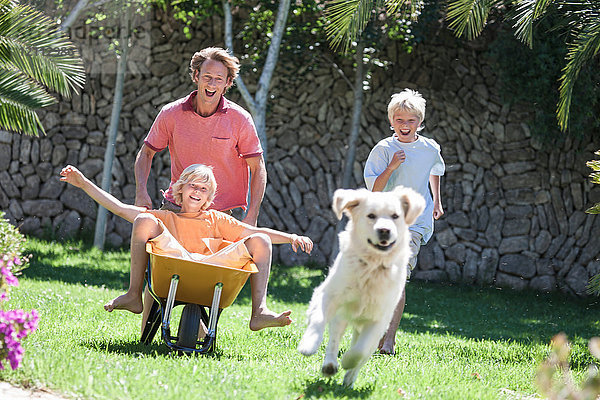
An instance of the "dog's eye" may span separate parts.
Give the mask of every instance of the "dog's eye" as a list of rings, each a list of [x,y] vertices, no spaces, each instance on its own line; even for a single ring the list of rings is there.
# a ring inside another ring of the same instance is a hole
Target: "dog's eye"
[[[375,219],[376,217],[376,215],[372,213],[371,213],[367,215],[367,218],[371,219]]]
[[[391,218],[394,219],[398,219],[399,217],[399,215],[394,213],[395,214],[392,214]]]

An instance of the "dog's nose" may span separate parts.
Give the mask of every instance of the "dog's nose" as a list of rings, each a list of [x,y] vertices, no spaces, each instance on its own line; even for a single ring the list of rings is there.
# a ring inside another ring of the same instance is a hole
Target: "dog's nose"
[[[385,228],[381,228],[377,230],[378,236],[380,241],[386,241],[390,239],[390,230]]]

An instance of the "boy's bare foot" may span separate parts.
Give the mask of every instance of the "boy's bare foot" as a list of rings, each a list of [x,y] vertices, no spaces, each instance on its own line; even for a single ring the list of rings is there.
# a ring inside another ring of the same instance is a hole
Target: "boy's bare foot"
[[[143,309],[142,301],[141,300],[141,296],[133,296],[127,293],[116,298],[109,302],[104,305],[104,309],[109,312],[111,312],[114,310],[126,310],[131,312],[137,314],[141,313]]]
[[[266,328],[273,327],[281,327],[289,325],[292,323],[292,319],[290,317],[291,312],[292,311],[288,310],[280,314],[277,314],[269,310],[265,310],[256,315],[252,316],[250,321],[249,326],[251,330],[256,331]]]

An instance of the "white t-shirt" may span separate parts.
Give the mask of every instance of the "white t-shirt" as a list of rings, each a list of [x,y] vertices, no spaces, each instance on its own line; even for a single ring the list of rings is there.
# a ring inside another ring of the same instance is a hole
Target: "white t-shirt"
[[[420,133],[416,141],[409,143],[400,142],[395,135],[384,139],[377,143],[370,153],[365,166],[364,177],[367,188],[371,191],[375,181],[388,166],[395,152],[403,150],[406,156],[405,160],[391,175],[383,191],[390,191],[398,185],[412,188],[423,196],[426,202],[426,208],[410,229],[422,233],[424,245],[430,239],[433,233],[433,200],[429,188],[429,175],[443,176],[445,171],[445,164],[441,154],[440,146],[435,140],[423,137]]]

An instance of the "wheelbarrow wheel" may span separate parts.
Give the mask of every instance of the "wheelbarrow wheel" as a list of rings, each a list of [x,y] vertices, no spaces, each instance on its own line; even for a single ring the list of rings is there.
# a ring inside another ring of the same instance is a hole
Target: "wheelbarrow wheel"
[[[200,306],[195,304],[185,304],[181,317],[178,332],[178,337],[177,346],[184,347],[195,349],[198,338],[199,325],[201,320],[202,310]]]

